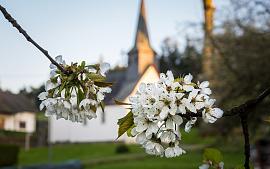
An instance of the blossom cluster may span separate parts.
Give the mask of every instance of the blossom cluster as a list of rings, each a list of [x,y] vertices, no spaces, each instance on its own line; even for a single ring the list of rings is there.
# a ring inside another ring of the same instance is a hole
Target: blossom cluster
[[[224,162],[220,161],[222,162],[219,162],[216,166],[212,161],[208,161],[206,162],[200,166],[199,165],[199,169],[209,169],[210,167],[218,169],[224,169]]]
[[[133,115],[133,126],[129,129],[132,136],[136,137],[136,142],[142,145],[147,153],[150,154],[160,156],[164,156],[168,158],[178,156],[186,152],[179,145],[181,138],[180,126],[185,122],[185,126],[184,128],[185,132],[189,132],[197,120],[197,117],[191,116],[200,112],[205,123],[214,123],[218,118],[222,117],[223,113],[221,109],[214,107],[215,99],[210,98],[211,92],[208,81],[194,83],[192,80],[193,78],[191,74],[185,76],[180,78],[174,78],[173,73],[169,70],[166,74],[162,73],[160,75],[160,80],[156,83],[141,83],[138,90],[135,95],[129,98],[131,105],[131,112]]]
[[[55,58],[55,59],[58,64],[63,67],[66,72],[62,72],[53,64],[50,65],[50,79],[46,82],[45,87],[45,92],[40,93],[38,97],[41,100],[40,109],[41,110],[45,109],[45,115],[50,116],[55,115],[57,119],[63,118],[63,119],[72,121],[73,122],[84,122],[88,119],[96,118],[97,117],[96,113],[99,107],[104,108],[103,99],[104,101],[104,95],[111,92],[110,83],[105,82],[105,74],[108,70],[110,66],[108,63],[105,63],[93,65],[85,65],[84,60],[80,65],[76,63],[71,63],[71,65],[67,65],[60,55]]]

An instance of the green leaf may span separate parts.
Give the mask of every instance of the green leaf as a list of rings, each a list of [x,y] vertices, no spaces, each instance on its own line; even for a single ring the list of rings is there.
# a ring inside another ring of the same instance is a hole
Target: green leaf
[[[101,101],[100,106],[102,110],[102,112],[105,112],[105,105],[103,101],[102,103]]]
[[[66,83],[65,81],[63,84],[62,83],[59,89],[59,92],[57,92],[61,94],[61,92],[65,89]]]
[[[130,129],[134,124],[134,121],[132,112],[130,111],[126,116],[120,119],[119,119],[117,124],[119,125],[118,134],[118,135],[117,139]]]
[[[84,98],[84,94],[80,87],[77,87],[78,91],[77,95],[78,95],[77,101],[77,105],[81,104],[80,103]]]
[[[115,104],[120,105],[132,105],[130,103],[126,103],[115,99],[115,101],[114,99]]]
[[[183,82],[184,78],[180,77],[177,78],[173,81],[176,82],[180,82],[178,83]]]
[[[57,80],[59,76],[55,76],[57,77],[54,77],[50,79],[52,83],[57,83]]]
[[[114,84],[113,83],[109,82],[103,82],[95,81],[94,84],[99,87],[110,87]]]
[[[87,76],[89,78],[93,81],[98,82],[103,82],[107,79],[103,76],[95,73],[88,73]]]
[[[238,165],[234,168],[237,169],[245,169],[245,168],[243,164],[239,164],[241,165]],[[249,167],[250,165],[250,169],[254,169],[254,167],[250,162]]]
[[[134,123],[127,131],[127,136],[130,137],[134,137],[131,133],[132,129],[135,127],[136,127]]]
[[[208,148],[204,150],[203,156],[203,160],[206,161],[212,161],[214,165],[216,165],[221,162],[223,158],[221,152],[217,149],[212,148]]]
[[[81,63],[81,67],[84,68],[86,63],[84,62],[86,61],[82,61]]]

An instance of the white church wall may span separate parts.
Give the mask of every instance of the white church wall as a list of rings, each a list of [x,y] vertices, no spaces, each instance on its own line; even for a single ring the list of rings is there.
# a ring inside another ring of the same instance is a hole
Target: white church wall
[[[142,76],[137,83],[134,88],[130,95],[125,99],[125,102],[129,102],[128,97],[135,95],[136,91],[137,91],[140,84],[141,83],[150,83],[157,82],[159,79],[159,74],[154,66],[149,66]]]
[[[85,124],[77,123],[73,123],[67,120],[62,119],[56,120],[54,116],[50,118],[49,129],[50,130],[49,137],[50,142],[54,143],[57,142],[100,142],[115,141],[117,137],[118,127],[117,120],[122,117],[126,114],[126,110],[124,107],[116,105],[109,105],[105,107],[105,123],[102,122],[102,116],[101,111],[98,111],[97,118],[90,120]],[[117,141],[123,141],[124,138],[121,138]]]

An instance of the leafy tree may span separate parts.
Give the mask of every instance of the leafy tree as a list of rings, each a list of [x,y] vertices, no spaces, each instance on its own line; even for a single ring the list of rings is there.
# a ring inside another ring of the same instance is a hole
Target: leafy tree
[[[168,38],[163,41],[162,48],[162,53],[160,58],[159,59],[160,71],[163,72],[167,72],[167,70],[172,70],[172,71],[175,76],[179,76],[190,73],[193,74],[200,74],[201,72],[201,65],[202,67],[201,60],[201,55],[197,49],[196,50],[195,46],[190,43],[190,40],[187,39],[187,44],[183,52],[180,51],[178,47],[176,42],[172,42],[172,40]]]
[[[270,59],[270,47],[269,49],[270,42],[270,21],[269,23],[270,16],[268,12],[270,8],[270,4],[264,3],[264,1],[254,0],[250,1],[244,0],[232,1],[232,6],[233,10],[231,14],[233,18],[224,20],[221,26],[222,32],[214,35],[211,40],[213,46],[216,50],[214,61],[214,83],[215,91],[221,104],[226,108],[234,106],[250,98],[254,97],[270,85],[270,75],[269,71]],[[250,117],[250,128],[254,131],[262,126],[262,121],[269,112],[270,104],[264,104],[254,112]],[[226,128],[227,134],[231,129],[239,124],[236,120],[226,121],[221,128]]]

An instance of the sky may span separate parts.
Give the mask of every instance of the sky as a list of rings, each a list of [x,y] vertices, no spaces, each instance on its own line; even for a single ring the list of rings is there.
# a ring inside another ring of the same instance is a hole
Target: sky
[[[127,59],[126,54],[134,43],[135,34],[138,16],[140,0],[38,0],[1,0],[0,4],[6,8],[18,22],[36,42],[49,51],[50,55],[54,57],[61,54],[67,62],[79,62],[84,60],[88,63],[95,63],[101,60],[109,63],[113,66],[126,64]],[[49,65],[50,63],[44,55],[28,42],[4,18],[0,13],[0,87],[4,90],[10,90],[15,93],[24,87],[29,88],[30,86],[37,87],[43,84],[49,78]],[[159,54],[161,44],[164,39],[168,37],[172,37],[180,42],[186,37],[186,31],[178,32],[179,24],[190,22],[199,23],[203,23],[203,13],[201,0],[145,0],[149,33],[152,46]],[[226,4],[226,0],[214,0],[217,10],[223,8]]]

